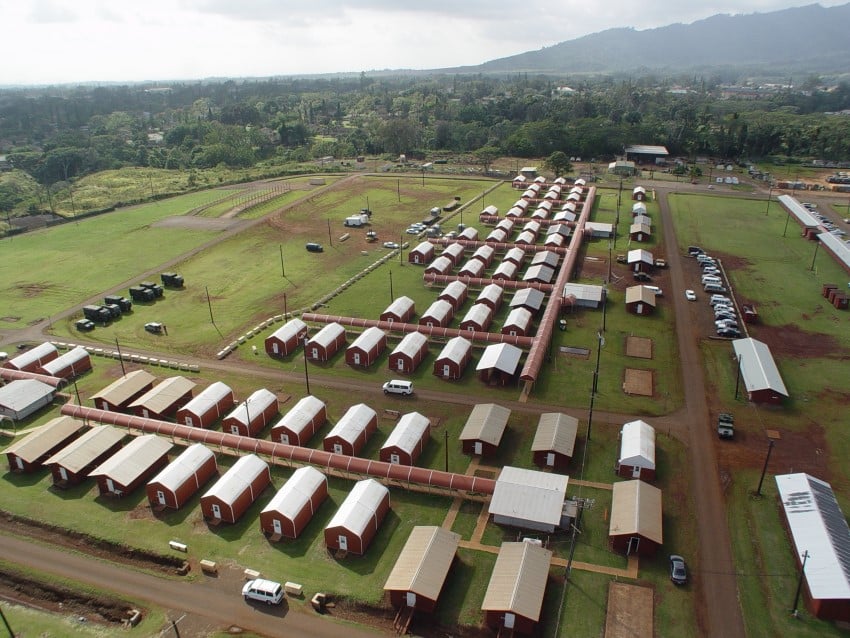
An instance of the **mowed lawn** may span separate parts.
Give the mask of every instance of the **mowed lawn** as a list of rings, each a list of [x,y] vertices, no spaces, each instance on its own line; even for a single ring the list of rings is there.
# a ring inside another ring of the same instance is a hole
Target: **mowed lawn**
[[[711,393],[736,414],[736,441],[719,448],[721,469],[728,474],[729,518],[745,620],[751,635],[837,635],[835,628],[808,615],[801,602],[802,621],[789,618],[798,571],[794,565],[793,547],[782,526],[773,474],[804,471],[831,483],[845,514],[850,511],[850,496],[845,488],[850,478],[846,461],[850,448],[846,433],[846,406],[850,398],[850,378],[845,367],[850,348],[847,311],[834,309],[820,294],[823,282],[847,282],[847,275],[821,246],[816,255],[814,242],[803,239],[793,217],[786,226],[787,214],[775,200],[768,209],[765,201],[682,195],[669,197],[681,250],[694,243],[723,259],[737,300],[756,303],[761,320],[748,328],[752,337],[768,343],[790,397],[782,407],[757,406],[735,396],[736,375],[729,344],[703,342],[702,349]],[[753,498],[767,447],[766,429],[778,430],[782,438],[778,440],[763,484],[763,498]],[[741,446],[757,451],[741,455]]]

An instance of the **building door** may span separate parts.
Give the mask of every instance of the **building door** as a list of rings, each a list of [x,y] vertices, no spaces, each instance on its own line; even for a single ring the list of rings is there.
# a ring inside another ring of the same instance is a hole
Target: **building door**
[[[640,315],[643,314],[643,304],[641,303],[637,303],[636,306],[636,314]]]
[[[360,353],[356,352],[354,353],[353,354],[353,361],[354,365],[360,365]]]
[[[406,605],[409,607],[415,607],[416,603],[416,594],[413,592],[407,592],[406,595]]]
[[[390,456],[390,462],[394,464],[400,464],[400,458],[398,454],[393,452]]]
[[[311,358],[315,360],[319,360],[319,352],[317,347],[314,347],[310,350],[312,351]]]
[[[632,471],[632,478],[640,478],[641,472],[642,467],[635,465],[637,466],[633,466]]]
[[[106,483],[107,491],[112,493],[116,492],[114,483],[112,479],[110,478],[106,478]]]
[[[231,433],[235,435],[239,435],[240,434],[239,427],[238,425],[231,425]]]
[[[278,342],[274,341],[272,343],[272,350],[274,354],[279,354],[279,346]]]
[[[145,408],[143,408],[142,411],[142,416],[146,418],[149,418],[149,411]]]
[[[157,495],[157,502],[161,505],[167,505],[164,492],[161,490],[157,490],[156,497]]]
[[[629,538],[627,549],[627,555],[631,555],[638,552],[640,540],[641,537],[633,536]]]
[[[555,460],[555,454],[551,452],[548,452],[546,458],[546,465],[552,467],[550,466],[554,466]]]
[[[288,434],[284,433],[283,432],[280,436],[280,442],[284,444],[289,444],[289,438]]]
[[[338,537],[338,541],[339,549],[345,551],[347,551],[347,537],[344,535],[339,535]]]
[[[215,503],[213,503],[211,507],[212,510],[212,514],[215,519],[220,519],[222,518],[221,514],[221,510],[219,505]]]
[[[507,629],[513,629],[515,625],[515,613],[506,612],[504,619],[504,627]]]
[[[401,372],[405,372],[405,362],[403,358],[399,357],[397,360],[397,370]]]
[[[273,531],[275,535],[282,535],[282,527],[281,523],[279,519],[273,519]]]
[[[22,470],[24,469],[24,465],[23,460],[21,457],[15,456],[15,462],[17,469]]]
[[[483,454],[483,445],[481,441],[477,441],[475,442],[474,443],[474,454],[479,455]]]
[[[193,417],[189,416],[185,416],[185,425],[192,427],[194,427]]]
[[[443,371],[442,376],[446,378],[450,378],[450,366],[444,363],[443,367]]]
[[[59,469],[59,474],[62,481],[66,481],[68,480],[68,476],[67,469],[64,467],[60,466]]]
[[[334,443],[333,445],[333,449],[334,453],[339,454],[343,454],[343,448],[341,444],[339,443]]]

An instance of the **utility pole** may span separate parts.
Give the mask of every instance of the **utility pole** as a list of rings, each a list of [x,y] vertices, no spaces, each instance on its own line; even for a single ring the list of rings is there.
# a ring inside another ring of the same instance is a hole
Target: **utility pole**
[[[0,607],[0,618],[5,626],[7,631],[10,638],[14,638],[15,634],[10,625],[4,613]]]
[[[790,220],[790,210],[787,215],[786,220],[785,226],[783,232],[783,237],[785,237],[787,232],[788,225]]]
[[[736,355],[737,369],[736,381],[735,392],[735,399],[738,400],[739,389],[739,385],[741,373],[740,368],[740,355]]]
[[[392,272],[393,271],[389,270],[389,289],[390,293],[391,303],[394,301],[393,288],[392,276]]]
[[[772,184],[769,189],[769,190],[766,207],[765,212],[765,216],[769,215],[768,214],[770,204],[772,195]]]
[[[815,261],[820,243],[820,240],[816,238],[815,241],[815,248],[811,265],[809,270],[814,272]]]
[[[308,340],[305,336],[304,341],[303,351],[304,359],[304,365],[306,388],[307,394],[309,395],[311,394],[310,390],[309,379],[308,366],[306,346],[307,347]]]
[[[282,276],[284,278],[286,277],[285,272],[284,260],[282,244],[279,247],[280,253],[280,257]]]
[[[806,562],[809,555],[808,549],[807,551],[806,549],[802,555],[803,560],[801,569],[795,594],[795,598],[793,604],[792,615],[796,618],[798,614],[798,605],[799,599],[801,592],[802,583],[805,571]]]
[[[330,219],[327,219],[328,232],[329,244],[331,247],[333,246],[331,232],[331,224]]]
[[[118,356],[119,360],[122,370],[122,376],[126,376],[126,373],[123,360],[123,357],[121,353],[117,336],[115,339],[116,348],[118,352]]]
[[[205,286],[205,289],[207,297],[209,311],[211,322],[215,327],[215,324],[213,314],[208,286]]]
[[[767,453],[763,467],[761,475],[756,494],[757,496],[761,496],[761,490],[764,478],[768,465],[773,447],[774,447],[774,440],[769,438]]]
[[[448,439],[449,435],[447,430],[444,431],[445,443],[445,471],[448,472],[449,464],[449,443]]]

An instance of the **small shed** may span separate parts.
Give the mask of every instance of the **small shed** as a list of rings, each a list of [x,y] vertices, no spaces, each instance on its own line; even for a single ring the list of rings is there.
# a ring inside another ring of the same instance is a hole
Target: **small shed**
[[[637,223],[630,224],[629,234],[630,240],[640,242],[649,241],[652,237],[651,226],[647,224]]]
[[[208,428],[234,407],[235,401],[234,393],[230,387],[222,382],[214,382],[176,412],[176,422],[193,427]]]
[[[441,591],[454,561],[461,537],[456,533],[437,526],[414,526],[391,571],[384,585],[384,591],[388,593],[391,605],[397,609],[406,608],[431,614],[435,610]]]
[[[271,421],[279,412],[277,396],[267,389],[262,388],[252,393],[248,398],[233,409],[224,419],[222,423],[222,431],[227,433],[244,436],[256,437]]]
[[[430,420],[426,417],[417,412],[403,414],[381,448],[379,454],[380,460],[389,463],[413,466],[430,439]]]
[[[390,494],[388,489],[373,478],[357,482],[325,528],[324,532],[326,547],[332,551],[338,550],[359,555],[363,555],[379,529],[380,525],[390,508]]]
[[[496,226],[496,228],[502,229],[509,234],[512,233],[515,225],[515,221],[509,218],[501,219]],[[521,214],[524,209],[524,206],[520,212]],[[522,200],[524,204],[528,203]]]
[[[447,342],[435,360],[433,374],[438,377],[448,380],[453,380],[461,378],[470,360],[472,348],[472,343],[463,337],[458,336],[451,339]]]
[[[624,424],[620,433],[620,452],[615,470],[619,476],[629,478],[637,478],[645,480],[654,480],[656,472],[655,453],[655,431],[653,427],[641,420],[636,420]]]
[[[485,625],[494,631],[501,633],[502,629],[519,634],[528,635],[533,634],[539,621],[549,575],[552,552],[538,545],[527,542],[508,542],[502,544],[487,587],[482,605]]]
[[[647,213],[647,208],[646,204],[642,201],[638,201],[632,205],[632,216],[644,215],[648,214]]]
[[[785,526],[793,546],[796,566],[802,570],[801,579],[805,604],[812,614],[823,620],[831,621],[850,622],[850,571],[847,558],[850,554],[850,528],[830,484],[805,473],[795,473],[775,476]],[[801,563],[805,553],[806,557],[805,569]]]
[[[278,491],[272,499],[260,513],[260,528],[264,535],[272,541],[276,541],[282,538],[296,539],[311,520],[328,495],[327,478],[323,473],[311,466],[305,466],[297,469]]]
[[[429,274],[444,275],[449,274],[455,265],[453,261],[449,256],[441,255],[433,260],[425,269],[425,274]]]
[[[530,263],[531,266],[536,266],[541,265],[546,266],[554,270],[557,269],[561,257],[556,252],[549,250],[543,250],[535,253]]]
[[[635,201],[644,201],[647,199],[647,195],[646,188],[642,186],[634,186],[632,193],[632,199]]]
[[[523,307],[518,307],[511,310],[506,319],[501,330],[501,334],[513,336],[530,336],[533,330],[533,326],[532,322],[533,316],[531,312]]]
[[[136,370],[125,375],[92,396],[92,400],[96,408],[103,410],[121,412],[135,400],[153,387],[155,377],[144,370]]]
[[[652,221],[650,217],[646,215],[637,215],[633,217],[632,224],[644,224],[651,227],[652,225]]]
[[[494,228],[486,237],[485,242],[491,243],[505,243],[509,235],[510,234],[501,228]]]
[[[547,235],[544,241],[544,246],[551,248],[555,248],[564,246],[568,241],[565,237],[559,234],[551,234]]]
[[[223,522],[236,523],[272,481],[268,465],[253,453],[239,458],[227,472],[200,498],[201,511],[206,521],[215,525]]]
[[[514,280],[516,279],[519,268],[517,264],[511,261],[503,261],[497,268],[492,275],[492,279],[497,280]]]
[[[92,365],[91,358],[88,351],[80,345],[74,348],[52,360],[41,365],[39,372],[46,375],[64,379],[70,379],[79,376],[92,369]]]
[[[523,281],[535,283],[551,283],[555,276],[555,269],[546,265],[540,264],[536,265],[531,265],[526,271],[523,276]]]
[[[479,236],[478,230],[473,227],[467,227],[458,234],[458,239],[462,239],[472,241],[477,241]]]
[[[486,332],[492,320],[493,310],[489,305],[481,303],[475,303],[468,311],[461,321],[459,325],[460,330],[479,332]]]
[[[505,220],[510,220],[517,217],[523,217],[526,211],[528,203],[526,200],[518,200],[506,213]],[[526,205],[521,207],[520,202]]]
[[[490,283],[483,288],[476,299],[476,304],[483,304],[489,306],[495,313],[501,306],[504,294],[504,288],[494,283]]]
[[[428,339],[423,333],[413,332],[405,335],[401,341],[389,355],[388,366],[390,371],[406,374],[412,374],[424,358],[428,352]]]
[[[453,317],[455,309],[450,302],[443,299],[438,299],[430,305],[420,317],[419,321],[419,325],[439,328],[447,326],[451,321]]]
[[[308,395],[299,400],[271,429],[271,441],[298,446],[305,446],[316,432],[323,427],[327,420],[327,409],[325,403],[312,395]]]
[[[218,471],[215,454],[201,443],[195,443],[188,447],[178,456],[147,483],[146,492],[151,508],[164,508],[179,509],[189,501]]]
[[[662,494],[659,488],[637,479],[614,483],[609,528],[609,542],[613,551],[627,555],[653,556],[658,548],[663,544],[662,517]]]
[[[141,417],[162,420],[172,415],[180,408],[188,404],[192,397],[195,383],[184,376],[176,376],[167,378],[152,388],[127,406],[128,410]]]
[[[465,245],[458,243],[452,243],[445,247],[440,257],[448,257],[452,262],[453,266],[457,266],[463,259],[465,251]]]
[[[494,205],[488,205],[482,210],[481,215],[492,216],[497,216],[499,209]]]
[[[563,289],[563,299],[565,309],[573,306],[593,308],[599,308],[602,304],[605,294],[605,290],[602,286],[586,284],[566,283]]]
[[[487,346],[484,351],[476,368],[480,379],[484,382],[493,385],[508,385],[516,383],[519,374],[520,362],[523,353],[521,349],[513,345],[505,343],[495,343]]]
[[[377,429],[377,413],[367,405],[361,403],[350,407],[325,437],[323,443],[323,449],[329,452],[351,456],[357,456],[370,437]]]
[[[505,466],[499,474],[488,508],[488,513],[493,516],[493,521],[497,524],[544,532],[550,534],[559,528],[568,526],[568,519],[564,513],[564,507],[569,478],[564,475],[514,467]]]
[[[524,288],[516,291],[513,296],[509,304],[511,309],[523,308],[531,312],[533,315],[538,313],[542,308],[545,297],[545,293],[539,290],[531,288]]]
[[[409,263],[420,265],[424,265],[433,261],[435,256],[435,246],[431,242],[423,241],[414,248],[408,253],[408,259]]]
[[[0,416],[5,417],[13,421],[20,421],[32,415],[52,403],[56,395],[57,389],[36,379],[19,379],[10,382],[0,388]]]
[[[540,415],[531,448],[533,460],[538,467],[549,468],[559,471],[565,470],[570,464],[574,451],[578,426],[578,419],[562,413],[545,413]]]
[[[584,224],[585,232],[589,232],[592,238],[609,238],[613,237],[614,229],[613,223],[589,221]]]
[[[512,411],[496,404],[490,403],[475,405],[463,428],[459,438],[462,444],[462,451],[466,454],[484,456],[492,456],[497,451]]]
[[[629,269],[634,272],[648,272],[652,270],[654,266],[654,259],[652,253],[643,249],[634,249],[627,252],[627,262]]]
[[[521,232],[515,241],[516,244],[531,245],[535,243],[537,239],[537,234],[529,230],[526,230]]]
[[[438,297],[439,300],[444,300],[450,303],[455,313],[463,304],[464,304],[468,296],[468,285],[460,281],[452,281],[442,290]]]
[[[627,288],[625,294],[625,303],[626,311],[632,314],[639,315],[648,315],[653,313],[656,307],[656,296],[653,290],[643,285],[632,286]]]
[[[100,495],[121,497],[129,494],[168,464],[167,454],[173,446],[170,441],[153,434],[139,435],[94,469],[90,475],[96,479]]]
[[[42,468],[47,459],[80,436],[86,427],[83,422],[67,416],[59,416],[34,429],[23,437],[16,440],[4,450],[9,464],[10,471],[27,473],[36,471]]]
[[[514,263],[518,267],[522,265],[526,258],[526,253],[523,248],[516,246],[507,251],[503,259],[503,263]]]
[[[415,313],[415,304],[414,300],[406,296],[400,296],[393,301],[380,315],[379,321],[408,323]]]
[[[46,363],[55,359],[59,356],[57,348],[52,344],[48,342],[44,342],[27,350],[16,356],[9,359],[3,363],[3,367],[10,369],[29,372],[38,372],[41,367]]]
[[[486,268],[485,263],[480,260],[471,258],[461,268],[458,273],[458,277],[482,278]]]
[[[344,327],[338,323],[333,322],[326,325],[315,335],[309,340],[305,346],[307,359],[316,362],[327,362],[341,348],[346,344],[346,335]]]
[[[769,346],[762,342],[752,338],[737,339],[732,342],[734,353],[739,365],[742,379],[747,392],[748,399],[756,403],[764,403],[781,404],[783,400],[789,396],[781,375],[772,356]]]
[[[386,333],[379,328],[373,326],[368,328],[358,336],[346,350],[345,357],[346,363],[351,366],[358,367],[369,367],[378,359],[385,349],[387,341]]]
[[[285,357],[297,350],[299,346],[303,345],[309,330],[307,324],[297,318],[293,318],[275,331],[264,340],[265,350],[268,355],[274,357]]]
[[[44,465],[49,466],[54,486],[63,488],[78,484],[84,480],[95,467],[118,451],[121,447],[124,434],[121,430],[108,425],[101,425],[92,428],[44,461]]]

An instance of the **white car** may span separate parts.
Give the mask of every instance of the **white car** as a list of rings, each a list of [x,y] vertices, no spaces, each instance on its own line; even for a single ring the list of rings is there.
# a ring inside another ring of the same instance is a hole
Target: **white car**
[[[397,249],[401,246],[396,242],[388,241],[383,243],[383,247],[390,249]]]
[[[280,604],[283,598],[283,589],[280,583],[265,579],[258,578],[246,582],[242,589],[242,595],[246,602],[253,600],[254,601],[263,602],[269,605],[274,604]]]
[[[688,290],[685,290],[685,296],[688,301],[696,301],[697,299],[695,291],[690,289],[686,289]]]

